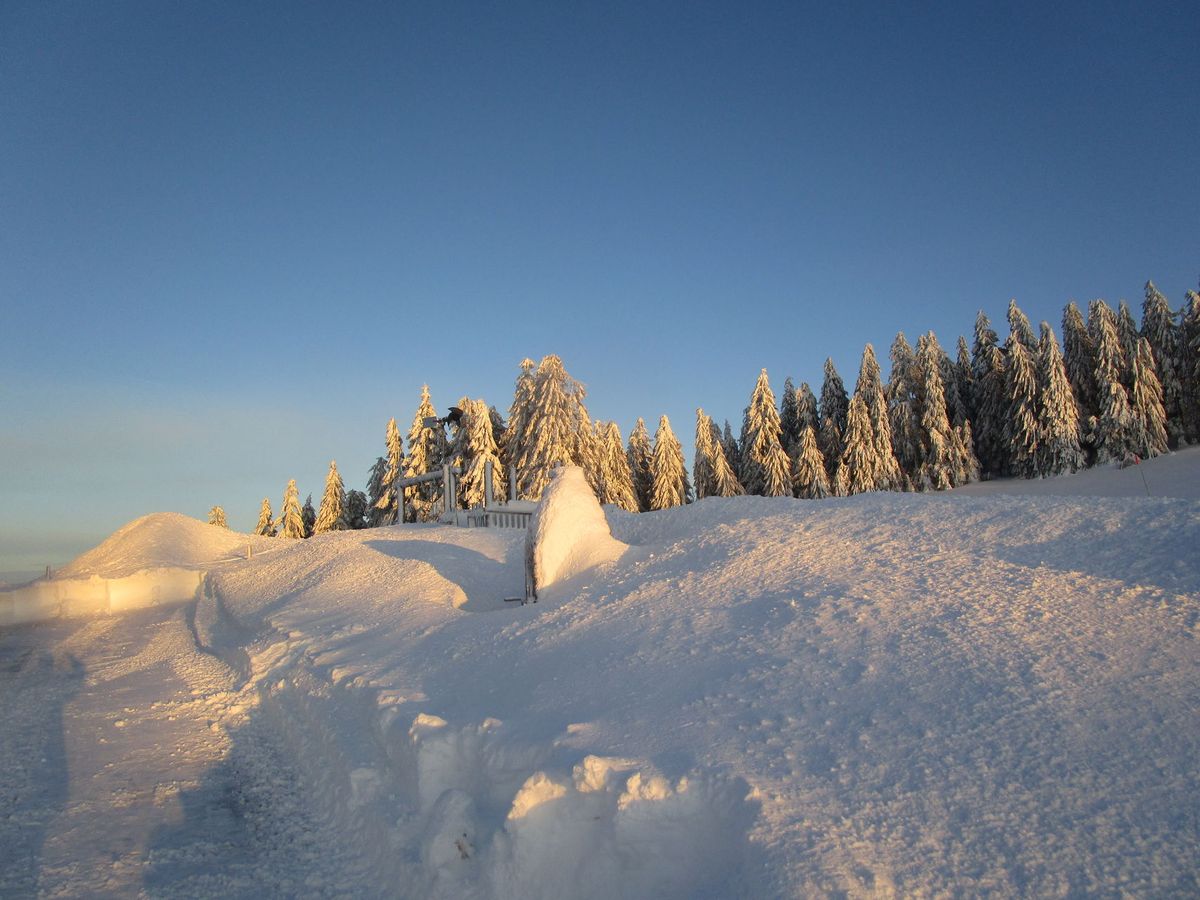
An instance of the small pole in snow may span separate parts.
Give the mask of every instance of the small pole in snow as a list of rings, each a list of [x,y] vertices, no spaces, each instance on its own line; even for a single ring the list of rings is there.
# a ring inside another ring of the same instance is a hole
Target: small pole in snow
[[[251,560],[252,556],[252,542],[248,540],[246,558]]]
[[[494,461],[490,459],[485,463],[484,507],[489,508],[494,504],[493,491]]]
[[[1140,466],[1140,458],[1135,455],[1134,460],[1142,479],[1147,497],[1149,498],[1150,494],[1144,473]]]

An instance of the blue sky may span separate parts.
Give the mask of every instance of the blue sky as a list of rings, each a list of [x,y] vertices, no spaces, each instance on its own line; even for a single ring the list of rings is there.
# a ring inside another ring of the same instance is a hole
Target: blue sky
[[[424,381],[441,408],[467,393],[507,408],[520,359],[555,352],[589,389],[591,413],[622,425],[668,413],[679,436],[690,439],[696,406],[736,423],[762,366],[778,391],[787,375],[819,385],[826,355],[852,385],[865,341],[884,358],[895,332],[933,331],[950,347],[983,307],[1000,325],[1010,296],[1034,319],[1058,323],[1068,298],[1140,301],[1143,281],[1152,277],[1176,307],[1200,275],[1200,102],[1195,63],[1200,23],[1194,4],[734,4],[45,2],[0,3],[0,300],[4,324],[0,382],[0,572],[64,562],[135,516],[164,509],[200,516],[221,503],[235,528],[251,528],[263,495],[277,507],[289,477],[319,500],[329,459],[337,459],[349,486],[362,487],[391,415],[407,430]]]

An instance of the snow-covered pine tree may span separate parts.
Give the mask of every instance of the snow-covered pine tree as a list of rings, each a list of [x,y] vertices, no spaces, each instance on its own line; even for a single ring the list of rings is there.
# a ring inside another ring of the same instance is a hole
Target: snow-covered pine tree
[[[1030,320],[1017,305],[1015,299],[1010,299],[1007,312],[1007,317],[1010,328],[1009,344],[1015,339],[1020,341],[1026,349],[1028,355],[1031,359],[1037,347],[1037,339],[1034,334]]]
[[[690,503],[691,493],[681,447],[671,428],[667,417],[662,415],[655,436],[650,468],[652,484],[650,509],[659,510]]]
[[[1088,422],[1099,416],[1099,395],[1095,379],[1096,363],[1095,345],[1092,336],[1076,303],[1071,300],[1064,309],[1063,322],[1063,351],[1064,363],[1077,407],[1081,445],[1089,439]]]
[[[849,398],[843,382],[831,358],[826,358],[824,365],[824,375],[818,412],[819,420],[818,445],[827,466],[827,474],[832,477],[841,457],[849,403]]]
[[[1074,397],[1071,390],[1064,361],[1054,334],[1048,323],[1042,321],[1036,364],[1038,391],[1038,427],[1039,439],[1036,454],[1036,468],[1038,476],[1043,477],[1076,471],[1084,466],[1084,456],[1080,445],[1078,413]]]
[[[464,411],[461,432],[462,473],[459,481],[458,500],[461,507],[469,509],[483,506],[486,498],[488,464],[492,466],[492,497],[504,497],[503,472],[488,406],[483,400],[463,398],[464,405],[460,406]]]
[[[308,494],[302,509],[302,519],[304,532],[303,537],[308,539],[312,536],[316,518],[316,511],[312,501],[312,495]]]
[[[514,460],[517,471],[519,497],[537,501],[551,479],[554,468],[561,465],[581,465],[590,479],[594,479],[594,460],[580,457],[585,436],[580,434],[583,422],[587,422],[589,434],[591,429],[583,403],[585,392],[584,386],[568,375],[560,358],[552,354],[543,358],[534,377],[533,393],[518,452]]]
[[[711,496],[725,497],[739,495],[745,493],[726,459],[720,442],[715,438],[719,433],[711,419],[702,409],[697,408],[697,417],[693,474],[696,498],[701,499]]]
[[[1106,321],[1112,326],[1116,339],[1116,349],[1114,358],[1116,371],[1121,384],[1128,391],[1132,378],[1132,359],[1126,355],[1124,343],[1121,338],[1121,333],[1118,323],[1117,315],[1103,299],[1094,299],[1089,303],[1088,328],[1096,352],[1098,365],[1101,323]],[[1098,382],[1097,388],[1103,402],[1103,390]]]
[[[973,449],[973,440],[970,421],[968,420],[961,425],[952,427],[954,441],[952,452],[955,461],[956,485],[962,485],[978,480],[979,476],[979,464]]]
[[[398,509],[395,488],[396,481],[402,477],[404,465],[404,453],[402,436],[393,417],[389,419],[386,429],[386,468],[382,478],[382,492],[378,502],[379,517],[380,524],[393,524],[397,521]]]
[[[500,453],[507,469],[512,466],[520,454],[530,410],[532,408],[536,365],[532,359],[524,358],[520,364],[520,372],[515,384],[514,397],[509,409],[508,421],[503,440],[500,444]]]
[[[1121,373],[1123,367],[1122,356],[1114,316],[1102,312],[1106,305],[1093,316],[1097,366],[1095,375],[1100,401],[1100,410],[1093,431],[1098,462],[1122,461],[1135,450],[1135,421],[1126,390],[1122,382]]]
[[[974,381],[975,418],[972,424],[975,453],[984,477],[997,477],[1005,474],[1007,466],[1007,449],[1004,438],[1007,411],[1004,370],[1004,357],[998,345],[998,337],[985,313],[980,309],[975,323],[972,362]]]
[[[1037,476],[1037,454],[1039,435],[1037,380],[1035,362],[1019,334],[1012,331],[1006,344],[1007,358],[1005,368],[1005,397],[1008,414],[1004,433],[1010,472],[1017,477],[1030,478]]]
[[[295,479],[288,481],[279,520],[279,535],[288,538],[302,539],[305,535],[305,530],[302,511]]]
[[[440,423],[427,426],[424,421],[438,418],[431,400],[428,385],[423,385],[419,405],[413,419],[408,438],[409,452],[405,459],[403,474],[406,478],[427,474],[440,468],[447,451],[445,431]],[[435,520],[442,510],[442,491],[436,482],[429,482],[407,488],[405,503],[410,521],[425,522]]]
[[[384,494],[384,478],[387,468],[387,459],[381,456],[376,459],[369,472],[367,483],[367,511],[365,517],[365,527],[377,527],[383,524],[382,518],[384,510],[379,506]]]
[[[336,461],[331,461],[323,496],[313,527],[313,534],[322,534],[330,531],[343,530],[349,527],[347,521],[347,497],[342,479],[336,465]]]
[[[1135,321],[1128,304],[1125,300],[1120,300],[1116,317],[1117,332],[1122,351],[1122,355],[1126,362],[1125,376],[1127,390],[1132,387],[1134,361],[1137,353],[1137,345],[1140,335]]]
[[[836,490],[839,496],[848,496],[875,490],[875,473],[878,468],[873,445],[873,435],[865,404],[857,392],[850,400],[843,446],[844,450],[838,466],[836,478]]]
[[[780,443],[781,426],[773,395],[765,367],[760,373],[750,400],[743,437],[741,482],[747,493],[768,496],[791,496],[791,482],[790,459]]]
[[[599,423],[593,423],[581,397],[576,409],[576,423],[572,453],[574,464],[582,468],[593,491],[599,496],[603,477],[602,464],[603,439],[598,429]]]
[[[1178,447],[1184,440],[1183,393],[1183,382],[1180,376],[1183,362],[1181,331],[1165,297],[1157,289],[1152,281],[1146,281],[1141,334],[1149,342],[1162,390],[1169,447]]]
[[[781,400],[780,417],[781,432],[780,443],[787,454],[791,456],[795,449],[803,424],[800,419],[800,396],[792,380],[789,376],[785,381]]]
[[[264,498],[260,507],[260,513],[258,521],[255,527],[254,534],[269,537],[275,537],[277,533],[274,520],[272,508],[268,498]]]
[[[940,373],[944,391],[944,399],[948,419],[951,425],[960,424],[969,419],[965,398],[961,396],[957,368],[954,362],[942,348],[940,352]]]
[[[916,477],[922,486],[943,490],[956,486],[960,476],[958,455],[955,451],[955,439],[947,413],[944,387],[941,374],[943,352],[931,330],[919,338],[915,362],[916,407],[919,412],[918,433],[920,444],[920,460]]]
[[[974,421],[975,417],[974,382],[970,351],[965,336],[959,335],[957,345],[957,356],[955,364],[955,372],[959,395],[965,411],[965,421]],[[964,423],[955,421],[954,426],[959,427]]]
[[[653,482],[651,472],[652,451],[649,436],[643,419],[639,416],[628,440],[627,458],[630,469],[639,511],[650,511],[653,492]]]
[[[1184,430],[1185,438],[1191,443],[1200,442],[1200,294],[1188,290],[1182,314],[1181,333],[1181,355],[1183,362],[1180,368]]]
[[[611,504],[630,512],[639,512],[639,506],[633,482],[632,475],[619,427],[614,420],[596,428],[600,438],[600,461],[602,492],[599,499],[602,504]]]
[[[810,425],[805,425],[802,429],[797,445],[792,467],[794,496],[804,499],[821,499],[830,495],[832,490],[828,478],[825,463],[817,443],[815,429]]]
[[[872,466],[870,475],[873,486],[870,490],[899,490],[903,485],[903,480],[893,448],[893,441],[888,408],[882,383],[879,365],[872,345],[868,343],[864,348],[854,394],[862,399],[871,429],[872,455],[870,459]]]
[[[217,504],[210,508],[208,519],[208,524],[223,528],[228,528],[225,512],[222,507]]]
[[[1134,354],[1133,381],[1130,399],[1135,423],[1135,441],[1134,452],[1142,458],[1151,458],[1167,452],[1168,442],[1165,413],[1161,386],[1155,370],[1153,355],[1149,342],[1144,338],[1139,338]]]
[[[814,430],[814,441],[820,428],[820,419],[818,409],[817,400],[811,388],[807,382],[802,382],[797,390],[798,402],[797,413],[801,428],[807,427]]]
[[[723,432],[721,442],[726,459],[734,473],[741,472],[741,459],[740,446],[732,431],[729,421],[726,419],[724,422]]]
[[[346,518],[348,529],[359,530],[367,527],[367,516],[368,508],[367,497],[363,492],[356,489],[352,489],[347,492],[346,505]]]
[[[893,451],[901,473],[910,481],[916,485],[921,464],[921,449],[919,416],[916,404],[916,390],[917,378],[913,351],[904,334],[900,331],[894,340],[890,350],[891,370],[885,396],[887,400],[889,420],[892,436]]]

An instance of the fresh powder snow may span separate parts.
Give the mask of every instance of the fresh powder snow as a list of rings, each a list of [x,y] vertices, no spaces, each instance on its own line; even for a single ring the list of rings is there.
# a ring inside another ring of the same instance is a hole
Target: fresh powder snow
[[[866,494],[829,500],[729,496],[641,515],[598,506],[581,472],[565,468],[547,488],[534,531],[545,580],[537,605],[504,603],[523,592],[526,532],[419,524],[321,534],[307,541],[250,537],[176,515],[155,515],[131,524],[63,571],[63,579],[118,579],[162,569],[195,573],[195,595],[105,616],[58,609],[43,623],[0,627],[0,895],[290,896],[452,898],[772,897],[978,894],[1195,896],[1197,885],[1200,674],[1200,450],[1189,449],[1124,469],[1105,467],[1055,479],[988,482],[941,494]]]

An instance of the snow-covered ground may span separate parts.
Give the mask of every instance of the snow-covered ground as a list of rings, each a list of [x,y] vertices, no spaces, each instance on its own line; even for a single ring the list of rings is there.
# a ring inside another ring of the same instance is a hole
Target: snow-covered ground
[[[874,495],[819,501],[735,497],[637,517],[609,510],[604,553],[557,552],[556,579],[532,606],[503,603],[523,592],[524,532],[407,525],[272,544],[274,552],[220,562],[193,547],[195,528],[151,518],[67,574],[116,576],[167,565],[208,571],[197,599],[185,604],[0,629],[0,894],[558,898],[970,894],[1195,896],[1200,849],[1200,553],[1200,454],[1193,450],[1143,464],[1152,495],[1106,496],[1130,470],[1106,470],[1043,483],[997,483],[944,495]]]

